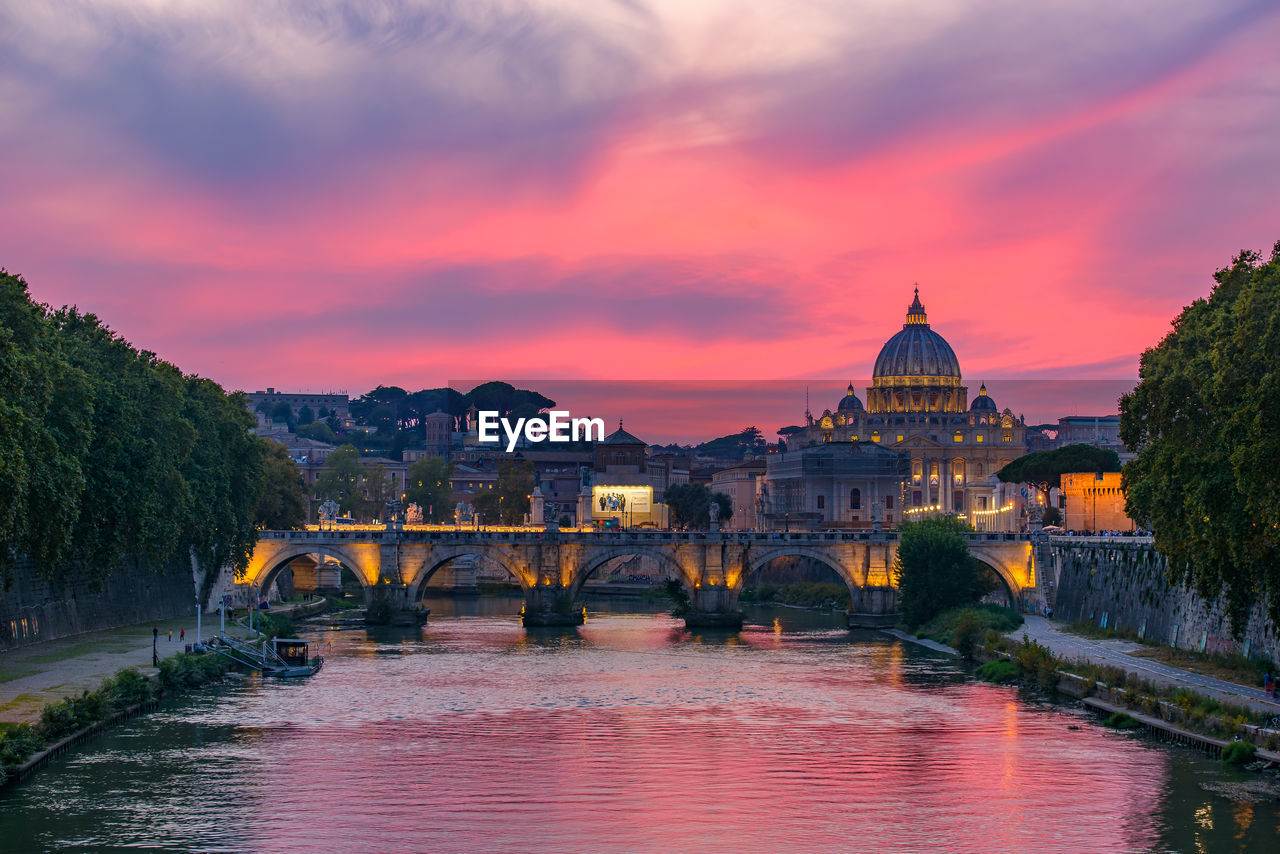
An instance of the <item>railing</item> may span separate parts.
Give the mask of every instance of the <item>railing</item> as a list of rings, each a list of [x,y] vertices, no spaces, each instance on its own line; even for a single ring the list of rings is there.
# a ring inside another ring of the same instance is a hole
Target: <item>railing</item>
[[[398,531],[368,526],[356,530],[340,527],[333,530],[260,531],[259,541],[383,541],[390,533],[400,542],[481,542],[534,543],[545,541],[568,543],[626,543],[683,544],[717,542],[736,542],[749,544],[790,543],[833,543],[898,542],[899,531],[874,532],[845,530],[736,532],[625,530],[565,530],[550,532],[540,528],[457,529],[453,528],[406,528]],[[1029,542],[1028,534],[1007,532],[975,532],[966,535],[971,543]],[[1053,537],[1055,541],[1116,543],[1121,542],[1150,542],[1150,538],[1130,537],[1101,537],[1085,538]]]

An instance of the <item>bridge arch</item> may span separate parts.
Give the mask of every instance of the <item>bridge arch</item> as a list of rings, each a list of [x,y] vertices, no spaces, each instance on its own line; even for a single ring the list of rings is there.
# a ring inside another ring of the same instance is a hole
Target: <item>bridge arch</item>
[[[985,547],[971,544],[970,553],[977,560],[994,571],[1006,588],[1015,607],[1020,603],[1024,591],[1035,584],[1030,566],[1030,544],[1024,549],[1017,549],[1017,560],[1007,553],[1008,547],[1001,548],[999,553]]]
[[[734,592],[740,592],[749,579],[774,560],[785,557],[803,557],[822,563],[838,575],[846,584],[852,597],[863,584],[856,574],[833,554],[825,550],[802,546],[778,546],[763,551],[758,555],[749,555],[742,572],[733,586]]]
[[[691,595],[695,591],[697,579],[691,577],[686,568],[667,550],[654,548],[649,546],[624,544],[611,547],[592,554],[575,570],[569,592],[571,597],[576,600],[587,580],[608,562],[622,557],[637,556],[644,556],[652,558],[669,569],[671,575],[678,579]]]
[[[373,577],[369,577],[370,569],[358,556],[339,546],[311,543],[305,543],[284,547],[271,553],[255,572],[252,566],[244,579],[259,597],[270,586],[287,565],[297,558],[312,555],[322,555],[332,558],[348,569],[351,573],[359,581],[367,599],[372,585],[376,582],[377,567],[372,568]]]
[[[409,601],[414,602],[418,600],[423,589],[435,573],[450,561],[463,557],[474,557],[478,559],[490,559],[502,566],[516,581],[520,586],[522,591],[527,591],[532,585],[532,581],[527,572],[522,572],[518,564],[502,548],[486,545],[469,545],[433,550],[409,582],[408,589]]]

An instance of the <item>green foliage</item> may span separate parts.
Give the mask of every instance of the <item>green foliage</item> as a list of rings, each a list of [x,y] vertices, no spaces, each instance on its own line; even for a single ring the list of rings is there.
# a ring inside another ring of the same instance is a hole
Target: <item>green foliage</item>
[[[983,603],[948,609],[919,627],[915,633],[919,636],[953,646],[963,655],[961,635],[965,636],[963,643],[976,645],[980,639],[984,646],[989,646],[988,633],[994,631],[998,637],[1023,625],[1024,618],[1014,609],[990,603]]]
[[[44,748],[45,742],[36,727],[26,723],[16,724],[0,724],[0,784],[25,763],[30,756]]]
[[[665,591],[672,604],[671,617],[683,618],[690,612],[692,604],[689,594],[682,583],[675,579],[668,579],[665,584]]]
[[[305,486],[297,466],[289,456],[286,447],[269,441],[263,468],[263,480],[254,514],[255,525],[268,530],[282,530],[300,528],[306,520],[307,498]]]
[[[729,460],[741,460],[748,453],[764,453],[767,448],[767,443],[758,427],[750,426],[737,433],[717,438],[701,444],[697,447],[698,454]]]
[[[1122,711],[1111,713],[1104,721],[1104,725],[1111,728],[1125,730],[1134,729],[1142,726],[1132,715]]]
[[[894,571],[899,590],[903,624],[912,631],[948,608],[975,602],[990,589],[980,565],[970,554],[965,533],[970,529],[954,517],[937,517],[902,524],[897,558]]]
[[[1138,387],[1121,398],[1121,440],[1138,454],[1123,470],[1128,515],[1154,532],[1156,549],[1168,557],[1172,581],[1187,582],[1209,600],[1223,595],[1236,637],[1242,636],[1252,604],[1261,597],[1272,620],[1280,620],[1280,533],[1280,432],[1275,429],[1275,414],[1280,411],[1280,246],[1278,242],[1267,264],[1256,252],[1242,252],[1214,276],[1216,284],[1208,298],[1195,301],[1174,320],[1173,331],[1141,357]]]
[[[713,493],[706,485],[693,483],[669,485],[664,492],[663,501],[669,508],[670,522],[673,528],[688,529],[686,528],[705,529],[710,526],[710,506],[713,499],[719,506],[719,521],[723,524],[733,517],[732,499],[722,493]]]
[[[382,517],[386,502],[392,497],[390,481],[382,465],[365,463],[356,448],[345,444],[329,454],[325,461],[325,469],[315,482],[314,491],[320,501],[332,500],[338,504],[341,513],[350,515],[357,520],[366,521]]]
[[[803,607],[821,607],[830,605],[847,609],[851,606],[851,598],[847,586],[842,583],[812,582],[803,582],[781,585],[767,583],[744,589],[740,595],[740,601],[765,603],[774,602]]]
[[[154,699],[155,686],[137,670],[132,668],[124,668],[117,672],[116,676],[103,683],[99,690],[106,698],[107,708],[112,715]]]
[[[1057,507],[1051,506],[1044,506],[1042,514],[1042,523],[1047,526],[1060,526],[1064,520],[1061,512]]]
[[[482,524],[520,525],[530,510],[530,497],[534,484],[534,470],[531,462],[501,461],[498,465],[498,478],[495,488],[481,493],[472,501]]]
[[[260,612],[255,619],[255,627],[268,638],[295,638],[297,634],[296,627],[288,617],[281,615]]]
[[[219,679],[231,668],[228,659],[213,653],[181,653],[175,656],[161,660],[157,677],[162,688],[167,691],[177,692],[187,688],[199,687]]]
[[[1225,746],[1221,753],[1221,761],[1225,764],[1243,765],[1253,761],[1257,751],[1257,746],[1252,743],[1240,741],[1233,741]]]
[[[1009,661],[1001,660],[993,660],[980,665],[975,672],[979,679],[999,684],[1011,682],[1020,677],[1020,671],[1017,665]]]
[[[209,380],[183,375],[177,368],[129,345],[93,317],[68,308],[53,312],[31,303],[24,280],[0,271],[0,575],[7,571],[16,555],[28,554],[45,577],[54,580],[64,571],[93,578],[113,570],[130,558],[145,568],[156,568],[193,551],[202,569],[246,566],[255,538],[253,511],[261,484],[265,444],[248,432],[253,422],[240,395],[229,396]]]
[[[1046,490],[1059,486],[1061,474],[1080,472],[1116,472],[1121,470],[1118,454],[1112,450],[1106,450],[1084,444],[1072,444],[1054,450],[1031,453],[1017,459],[1003,467],[998,473],[998,478],[1005,483],[1032,483]]]
[[[331,444],[336,444],[338,440],[333,428],[326,421],[317,421],[317,422],[301,425],[295,428],[295,433],[300,437]]]
[[[422,509],[424,521],[431,522],[452,521],[451,486],[455,465],[449,458],[429,457],[418,460],[409,466],[406,473],[406,486],[404,499],[406,506],[411,503],[419,505]]]
[[[1024,636],[1021,642],[1012,648],[1012,659],[1026,678],[1033,680],[1046,689],[1051,689],[1057,686],[1059,678],[1060,663],[1048,648]]]

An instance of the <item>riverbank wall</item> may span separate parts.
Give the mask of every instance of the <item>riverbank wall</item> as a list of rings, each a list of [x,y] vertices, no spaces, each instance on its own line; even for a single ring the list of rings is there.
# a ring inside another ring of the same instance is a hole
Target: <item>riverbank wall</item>
[[[31,560],[20,558],[0,592],[0,651],[75,634],[191,614],[195,606],[196,582],[192,566],[188,562],[174,561],[154,573],[128,564],[104,576],[86,576],[65,578],[55,583],[42,578]]]
[[[1132,542],[1119,538],[1110,542],[1052,542],[1037,561],[1053,583],[1051,602],[1055,618],[1070,622],[1081,621],[1105,628],[1131,631],[1169,646],[1205,652],[1256,654],[1280,661],[1280,635],[1275,624],[1267,619],[1261,602],[1255,604],[1241,641],[1234,640],[1222,601],[1205,599],[1184,586],[1171,584],[1167,578],[1167,559],[1148,542]]]

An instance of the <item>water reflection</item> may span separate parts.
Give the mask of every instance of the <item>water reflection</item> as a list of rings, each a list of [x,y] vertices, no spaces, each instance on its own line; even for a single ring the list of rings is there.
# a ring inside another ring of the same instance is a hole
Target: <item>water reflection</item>
[[[1276,804],[1238,805],[1200,787],[1223,772],[1197,755],[1099,729],[1080,714],[969,679],[955,661],[875,633],[848,633],[836,615],[782,609],[753,611],[742,633],[690,631],[663,613],[611,613],[630,604],[595,603],[581,628],[526,631],[518,625],[519,600],[457,600],[431,603],[433,619],[419,630],[353,628],[315,634],[328,645],[326,669],[305,682],[246,681],[130,724],[0,797],[0,836],[16,850],[316,851],[321,850],[440,851],[850,851],[1276,851]]]

